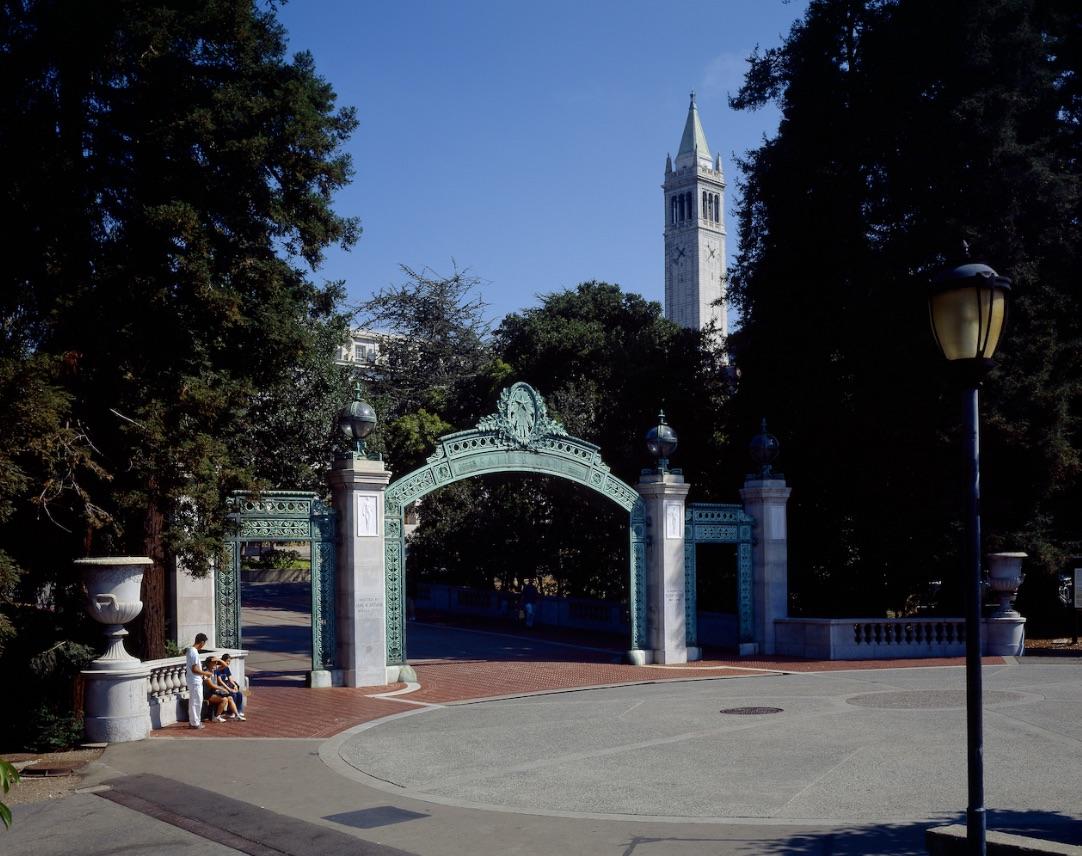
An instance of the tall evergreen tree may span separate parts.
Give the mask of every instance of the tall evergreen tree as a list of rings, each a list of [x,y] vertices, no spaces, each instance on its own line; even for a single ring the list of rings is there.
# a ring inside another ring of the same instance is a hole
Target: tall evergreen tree
[[[746,157],[739,218],[743,243],[731,284],[744,321],[733,341],[743,381],[735,405],[746,422],[765,412],[784,442],[785,469],[794,484],[792,537],[794,581],[801,607],[822,612],[900,609],[932,579],[954,580],[959,509],[958,403],[927,329],[925,297],[929,273],[952,257],[963,239],[1014,284],[1008,333],[986,388],[984,462],[986,546],[1027,550],[1032,578],[1047,578],[1082,542],[1075,511],[1082,503],[1082,333],[1077,276],[1080,249],[1078,80],[1081,10],[1065,0],[968,0],[947,4],[923,0],[814,0],[781,46],[755,54],[733,107],[750,109],[775,100],[783,111],[778,133]]]
[[[329,448],[331,427],[322,421],[341,399],[345,381],[324,369],[346,327],[338,309],[342,287],[311,280],[328,244],[352,245],[359,226],[331,210],[332,195],[348,180],[352,167],[340,146],[357,124],[352,110],[336,108],[332,88],[317,75],[310,54],[287,58],[285,34],[270,8],[250,0],[127,0],[106,4],[57,0],[6,3],[0,22],[0,156],[8,230],[7,287],[0,289],[0,357],[17,361],[52,356],[67,425],[77,426],[97,470],[80,475],[77,487],[87,502],[71,505],[66,516],[47,514],[38,488],[23,489],[3,534],[16,563],[33,572],[32,583],[67,575],[73,555],[148,554],[156,563],[144,582],[144,655],[161,656],[163,649],[163,566],[175,555],[198,573],[219,553],[227,492],[286,479],[311,482],[319,448]],[[282,453],[303,461],[283,466]]]

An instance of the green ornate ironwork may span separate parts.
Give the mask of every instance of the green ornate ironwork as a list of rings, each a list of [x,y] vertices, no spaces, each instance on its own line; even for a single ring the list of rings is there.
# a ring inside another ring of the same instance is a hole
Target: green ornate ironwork
[[[226,545],[226,556],[216,573],[216,642],[220,647],[241,648],[240,588],[241,544],[248,541],[306,542],[310,545],[311,584],[312,670],[333,669],[335,650],[335,583],[336,517],[334,511],[319,499],[317,494],[308,492],[268,491],[260,494],[236,493],[228,501],[233,530]]]
[[[521,472],[551,475],[580,483],[611,500],[629,512],[629,594],[632,649],[645,649],[647,635],[645,593],[645,505],[636,490],[611,474],[596,445],[569,435],[563,426],[549,416],[542,396],[528,384],[519,382],[501,392],[496,412],[481,419],[476,428],[439,437],[437,448],[426,464],[389,485],[385,495],[385,552],[387,619],[387,664],[405,664],[406,641],[404,512],[407,506],[436,489],[467,478],[502,472]]]
[[[702,543],[716,543],[733,544],[737,546],[738,612],[739,642],[754,642],[753,613],[752,533],[754,520],[739,504],[691,503],[685,507],[685,565],[686,641],[688,646],[698,646],[696,593],[697,579],[696,545]]]

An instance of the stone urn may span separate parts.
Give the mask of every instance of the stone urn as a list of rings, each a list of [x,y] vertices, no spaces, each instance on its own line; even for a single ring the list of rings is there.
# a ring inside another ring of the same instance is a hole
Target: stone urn
[[[91,617],[106,626],[105,633],[107,644],[105,652],[93,662],[93,668],[101,670],[124,669],[141,662],[126,651],[123,640],[128,634],[123,625],[139,616],[143,606],[140,596],[141,583],[146,568],[154,563],[147,557],[108,557],[75,560],[75,565],[80,570],[87,595],[85,607]]]
[[[985,653],[990,655],[1019,656],[1024,653],[1024,631],[1025,619],[1013,607],[1013,601],[1024,578],[1021,567],[1027,554],[1023,552],[1002,552],[988,554],[988,588],[997,594],[1000,601],[998,607],[985,621]]]
[[[85,728],[88,741],[110,743],[145,739],[150,727],[147,687],[148,667],[125,650],[123,640],[127,634],[124,625],[138,616],[143,606],[140,596],[141,583],[145,572],[153,563],[149,557],[107,557],[76,560],[74,564],[81,573],[87,596],[85,607],[90,616],[105,626],[106,650],[81,673],[85,681]]]

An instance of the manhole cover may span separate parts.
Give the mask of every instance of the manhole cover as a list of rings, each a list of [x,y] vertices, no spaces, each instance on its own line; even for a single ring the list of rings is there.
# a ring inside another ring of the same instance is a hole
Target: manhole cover
[[[762,715],[783,712],[783,709],[775,707],[736,707],[738,708],[722,709],[718,713],[729,715]]]
[[[880,709],[895,709],[906,710],[963,708],[966,704],[966,692],[962,690],[908,690],[871,693],[846,698],[847,703],[857,706]],[[1026,698],[1025,694],[1003,691],[984,691],[983,696],[983,706],[990,706],[1021,701]]]

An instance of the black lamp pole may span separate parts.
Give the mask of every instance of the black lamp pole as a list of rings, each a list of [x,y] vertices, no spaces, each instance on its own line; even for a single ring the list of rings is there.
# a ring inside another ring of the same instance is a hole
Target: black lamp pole
[[[986,812],[984,802],[981,642],[981,536],[980,511],[979,388],[983,377],[993,364],[992,358],[1005,326],[1010,281],[986,265],[968,260],[968,246],[963,243],[963,261],[935,275],[929,295],[929,313],[934,337],[963,387],[966,534],[964,554],[966,641],[967,772],[968,778],[967,851],[982,856],[986,853]]]
[[[986,854],[986,814],[984,799],[981,643],[981,560],[979,410],[979,385],[975,383],[963,391],[965,477],[967,521],[965,558],[966,578],[965,604],[966,636],[967,771],[968,775],[967,839],[969,854]]]

